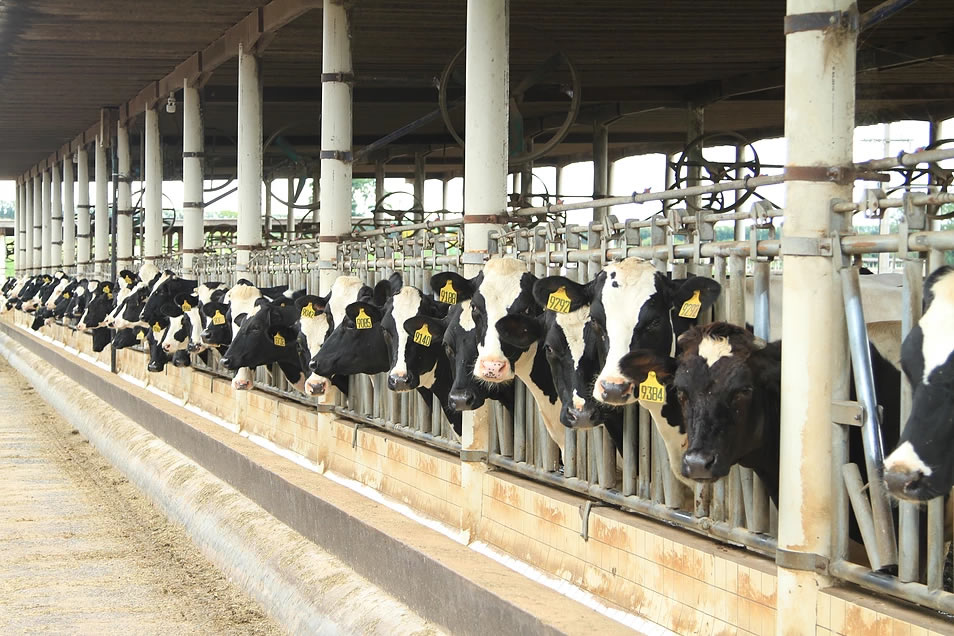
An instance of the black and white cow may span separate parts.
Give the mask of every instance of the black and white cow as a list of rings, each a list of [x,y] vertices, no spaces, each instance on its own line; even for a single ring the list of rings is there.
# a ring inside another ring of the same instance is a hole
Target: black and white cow
[[[954,359],[954,268],[945,265],[932,273],[925,282],[922,317],[904,340],[901,357],[903,370],[913,389],[911,412],[899,440],[899,444],[884,461],[884,478],[889,492],[899,498],[915,501],[926,501],[938,496],[949,494],[954,482]]]
[[[726,475],[733,464],[753,469],[764,482],[773,501],[778,504],[782,342],[764,343],[744,328],[727,323],[717,322],[691,329],[680,338],[681,355],[676,359],[645,350],[626,355],[619,365],[625,376],[637,381],[652,372],[678,404],[678,412],[687,435],[687,447],[679,465],[684,476],[695,481],[710,482]],[[871,351],[876,393],[886,421],[897,422],[900,411],[900,372],[872,346]],[[849,460],[861,463],[865,460],[860,431],[852,430],[849,436]],[[893,445],[897,438],[896,428],[890,425],[884,432],[885,443]]]
[[[518,377],[524,382],[536,402],[549,435],[562,451],[565,443],[564,427],[560,422],[561,407],[545,355],[538,345],[538,338],[543,332],[538,320],[542,311],[533,298],[533,286],[537,279],[529,272],[524,261],[506,257],[494,257],[488,261],[480,275],[471,280],[450,272],[432,276],[431,287],[439,294],[449,282],[457,295],[470,296],[470,311],[453,312],[450,316],[458,321],[455,329],[445,332],[444,341],[453,358],[456,371],[454,386],[451,391],[451,402],[457,407],[461,406],[455,396],[463,392],[476,398],[480,390],[479,385],[507,385]]]
[[[261,365],[277,363],[289,382],[299,391],[304,392],[304,374],[300,367],[300,359],[298,353],[298,334],[292,325],[296,322],[299,310],[290,299],[275,302],[261,296],[256,302],[256,311],[245,318],[221,360],[222,364],[229,370],[238,371],[244,368],[255,368]],[[244,386],[234,388],[248,388]]]
[[[673,280],[655,269],[651,262],[634,257],[607,265],[594,281],[591,315],[605,337],[605,361],[593,386],[592,395],[601,402],[614,406],[621,406],[638,402],[648,411],[666,448],[673,474],[690,488],[693,483],[683,476],[679,469],[686,439],[685,433],[680,430],[678,407],[671,392],[665,392],[666,399],[660,400],[662,392],[638,391],[638,386],[647,380],[646,376],[639,378],[627,377],[620,366],[624,358],[636,349],[648,351],[660,356],[673,357],[677,354],[677,338],[693,324],[697,316],[713,305],[722,288],[713,280],[701,277]]]
[[[77,330],[84,331],[104,327],[106,319],[115,306],[115,283],[110,281],[91,282],[89,291],[91,295],[86,304],[85,310],[77,325]]]

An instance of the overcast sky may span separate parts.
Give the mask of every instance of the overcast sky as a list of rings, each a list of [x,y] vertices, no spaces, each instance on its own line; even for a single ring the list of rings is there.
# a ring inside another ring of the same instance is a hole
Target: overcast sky
[[[853,157],[858,161],[895,155],[901,151],[913,151],[928,143],[929,127],[925,121],[904,121],[856,128]],[[621,195],[649,190],[658,191],[664,188],[664,159],[661,154],[628,157],[617,161],[612,172],[611,195]],[[564,167],[562,194],[571,202],[574,196],[585,197],[592,192],[593,162],[581,162]],[[786,150],[784,138],[757,141],[754,145],[762,164],[784,165]],[[659,210],[658,202],[642,205],[630,205],[613,208],[613,213],[620,219],[635,217],[644,218]],[[555,192],[555,168],[542,168],[535,171],[532,189],[534,193]],[[164,207],[174,206],[182,214],[182,185],[180,181],[164,182]],[[426,210],[440,210],[442,189],[440,181],[428,180],[425,186],[424,206]],[[458,178],[450,182],[446,207],[454,212],[462,209],[462,179]],[[780,206],[784,205],[784,185],[759,188],[761,194]],[[735,153],[731,147],[706,149],[706,158],[730,161]],[[237,210],[237,196],[233,194],[208,207],[210,211]],[[13,181],[0,181],[0,200],[13,202],[15,198],[15,185]],[[402,179],[386,179],[386,191],[412,191],[412,185]],[[388,200],[389,208],[404,209],[411,207],[412,197],[391,196]],[[571,212],[569,222],[585,222],[589,217],[589,211]],[[276,180],[273,187],[276,194],[284,199],[287,193],[285,180]],[[273,209],[278,217],[284,214],[283,206],[274,201]],[[874,185],[869,183],[856,186],[856,200],[863,189]],[[779,168],[763,168],[763,173],[778,173]],[[303,192],[300,201],[307,202],[310,188]],[[946,123],[948,131],[953,119]],[[138,184],[133,184],[134,192],[138,189]]]

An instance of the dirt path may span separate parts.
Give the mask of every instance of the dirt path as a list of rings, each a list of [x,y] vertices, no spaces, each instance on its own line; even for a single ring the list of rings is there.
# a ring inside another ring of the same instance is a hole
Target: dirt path
[[[143,634],[282,634],[281,629],[251,600],[232,584],[204,558],[181,528],[172,524],[35,393],[31,386],[0,357],[0,625],[0,633]]]

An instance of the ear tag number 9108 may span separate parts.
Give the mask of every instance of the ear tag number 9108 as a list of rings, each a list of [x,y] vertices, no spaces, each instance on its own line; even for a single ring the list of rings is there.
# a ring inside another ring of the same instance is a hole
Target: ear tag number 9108
[[[666,388],[660,384],[657,379],[655,371],[650,371],[647,376],[646,380],[639,385],[639,399],[643,401],[657,403],[665,403],[666,397]]]
[[[701,308],[700,291],[695,289],[691,298],[684,302],[680,310],[678,316],[686,318],[693,319],[697,318]]]

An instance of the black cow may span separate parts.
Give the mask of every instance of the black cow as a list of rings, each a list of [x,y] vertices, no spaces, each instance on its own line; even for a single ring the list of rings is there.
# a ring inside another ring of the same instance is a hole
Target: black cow
[[[731,466],[736,464],[753,469],[764,482],[774,502],[778,504],[782,341],[766,344],[741,327],[727,323],[718,322],[691,329],[679,339],[682,353],[677,360],[645,349],[624,356],[620,364],[624,376],[635,383],[643,383],[650,372],[677,400],[683,426],[687,435],[687,447],[681,463],[681,474],[695,481],[708,482],[727,475]],[[884,421],[897,422],[900,411],[900,372],[871,346],[876,394],[884,412]],[[865,460],[860,431],[851,430],[849,437],[849,459],[859,463]],[[885,443],[892,444],[898,439],[892,425],[884,431]]]
[[[924,501],[949,493],[954,485],[954,410],[954,295],[954,268],[944,266],[932,273],[925,282],[922,317],[904,340],[901,357],[903,370],[914,390],[911,411],[897,446],[884,462],[884,477],[888,489],[895,497],[915,501]]]
[[[264,297],[256,300],[256,311],[243,320],[242,324],[221,360],[223,366],[230,370],[237,371],[243,368],[253,368],[265,364],[277,363],[290,383],[304,393],[304,375],[301,369],[297,346],[298,342],[298,333],[293,327],[298,315],[298,308],[289,300],[273,302]],[[235,388],[249,388],[244,386],[235,386]]]
[[[109,313],[114,309],[116,285],[111,280],[97,283],[90,298],[86,304],[85,310],[77,326],[80,331],[97,328],[103,326]]]

